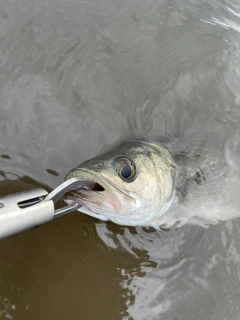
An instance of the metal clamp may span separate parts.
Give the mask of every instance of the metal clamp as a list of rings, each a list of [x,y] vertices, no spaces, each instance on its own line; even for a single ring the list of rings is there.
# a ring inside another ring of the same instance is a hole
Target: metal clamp
[[[55,205],[68,191],[83,188],[90,188],[94,183],[93,181],[83,178],[73,178],[66,181],[60,185],[49,194],[45,189],[35,189],[6,196],[0,198],[0,239],[2,239],[16,234],[41,225],[63,215],[73,211],[81,207],[80,205],[74,202],[62,208],[55,210]]]
[[[44,202],[48,201],[52,201],[55,205],[67,192],[71,190],[75,190],[83,188],[90,188],[96,183],[90,179],[78,177],[80,178],[72,178],[68,180],[67,180],[52,191],[43,201]],[[80,208],[82,206],[81,205],[77,203],[73,203],[66,206],[57,210],[55,210],[54,215],[54,219],[59,217],[76,210]]]
[[[29,191],[25,192],[18,193],[0,198],[0,239],[2,239],[24,231],[37,226],[43,224],[52,220],[54,215],[54,205],[52,201],[46,202],[41,201],[48,193],[43,189],[34,189]]]

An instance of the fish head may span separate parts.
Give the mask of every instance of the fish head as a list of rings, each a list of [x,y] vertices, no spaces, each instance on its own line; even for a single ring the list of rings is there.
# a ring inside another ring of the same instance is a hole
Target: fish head
[[[168,150],[160,145],[155,143],[137,140],[129,140],[121,143],[105,153],[92,159],[86,161],[77,167],[71,170],[66,176],[66,180],[75,177],[84,177],[94,181],[92,189],[80,189],[67,194],[67,199],[80,203],[82,206],[79,211],[95,216],[103,220],[110,220],[121,225],[148,225],[155,219],[163,214],[164,210],[171,201],[174,191],[174,186],[175,168]]]

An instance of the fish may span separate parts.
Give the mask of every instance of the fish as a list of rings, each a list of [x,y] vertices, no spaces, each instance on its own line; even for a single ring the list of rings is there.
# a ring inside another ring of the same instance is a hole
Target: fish
[[[119,225],[132,226],[141,226],[168,229],[174,225],[181,226],[187,223],[198,224],[204,226],[210,223],[217,223],[217,221],[226,219],[226,211],[223,215],[216,204],[224,187],[224,182],[230,171],[226,162],[207,157],[201,157],[201,149],[198,145],[192,152],[190,147],[198,144],[194,140],[187,144],[184,152],[180,152],[181,146],[176,147],[176,141],[170,143],[150,141],[137,139],[130,139],[122,141],[102,154],[86,161],[70,171],[66,176],[66,180],[75,177],[82,177],[93,181],[92,188],[85,188],[68,192],[65,197],[66,202],[76,202],[82,205],[79,211],[103,221],[111,221]]]

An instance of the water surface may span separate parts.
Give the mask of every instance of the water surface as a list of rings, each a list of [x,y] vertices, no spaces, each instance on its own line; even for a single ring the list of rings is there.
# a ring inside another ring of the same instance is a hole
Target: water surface
[[[134,137],[157,139],[161,137],[178,138],[208,136],[209,153],[214,149],[216,159],[227,159],[238,173],[240,102],[239,87],[240,79],[239,58],[240,42],[239,5],[237,1],[218,0],[213,2],[196,0],[183,1],[103,0],[81,1],[1,0],[0,8],[0,192],[4,194],[39,186],[50,190],[62,182],[66,173],[81,162],[95,155],[105,147],[120,139]],[[129,228],[101,222],[76,212],[51,223],[0,243],[0,318],[15,319],[160,319],[167,320],[196,319],[239,319],[240,279],[240,219],[229,221],[205,228],[191,226],[165,231],[143,228]],[[229,210],[240,210],[234,201]],[[233,189],[238,194],[237,183]]]

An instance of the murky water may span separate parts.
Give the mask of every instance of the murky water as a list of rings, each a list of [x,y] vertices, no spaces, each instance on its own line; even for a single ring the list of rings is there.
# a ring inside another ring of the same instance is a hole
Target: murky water
[[[238,171],[239,155],[238,142],[239,138],[240,102],[239,86],[240,80],[240,31],[239,14],[240,6],[238,1],[212,1],[188,0],[183,1],[101,0],[84,1],[2,0],[0,4],[0,184],[1,195],[41,185],[49,190],[61,183],[69,170],[84,160],[95,155],[104,147],[122,138],[136,137],[157,139],[161,136],[181,137],[190,136],[197,137],[205,132],[217,151],[216,157],[227,157]],[[108,223],[103,223],[76,212],[51,223],[0,243],[0,319],[159,319],[174,320],[187,319],[240,320],[240,218],[207,228],[189,226],[164,232],[152,229],[122,227]]]

